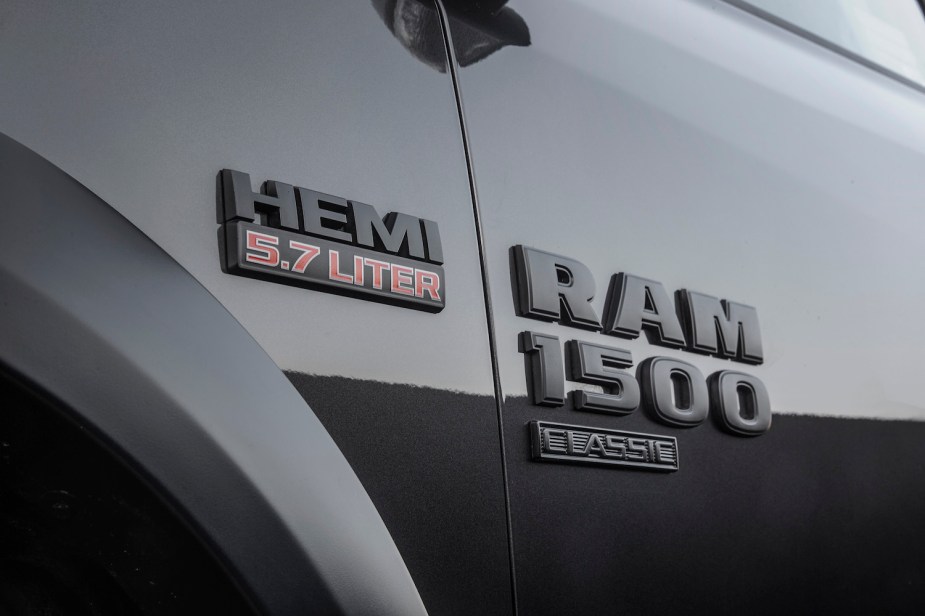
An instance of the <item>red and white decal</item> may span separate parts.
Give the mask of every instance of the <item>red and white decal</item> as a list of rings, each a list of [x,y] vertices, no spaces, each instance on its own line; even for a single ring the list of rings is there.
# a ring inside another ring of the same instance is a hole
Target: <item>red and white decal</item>
[[[364,286],[364,273],[365,275],[364,261],[362,256],[354,256],[354,284],[357,286]]]
[[[393,264],[391,266],[391,292],[406,295],[414,295],[415,293],[413,285],[414,281],[413,276],[414,268]]]
[[[299,273],[304,273],[309,264],[319,255],[320,251],[319,247],[292,240],[289,243],[289,247],[302,253],[292,266],[292,271]]]
[[[372,284],[374,289],[381,290],[382,286],[383,270],[390,270],[390,264],[382,261],[366,257],[364,260],[364,264],[370,266],[372,269]]]
[[[433,301],[441,301],[440,292],[440,278],[437,273],[425,270],[415,269],[415,296],[423,299],[425,290]]]
[[[339,255],[339,251],[335,250],[329,250],[329,279],[335,281],[353,284],[354,280],[353,275],[340,273]]]
[[[307,283],[317,282],[329,286],[350,287],[360,293],[372,293],[419,306],[443,308],[442,267],[430,265],[425,269],[416,267],[416,262],[399,256],[383,255],[380,259],[368,255],[368,251],[311,237],[297,238],[292,233],[268,228],[266,233],[252,228],[251,223],[239,223],[245,226],[237,237],[237,247],[233,249],[241,265],[247,264],[250,271],[265,275],[283,275],[291,282],[296,278]]]
[[[272,235],[260,233],[252,230],[246,230],[246,241],[247,251],[244,258],[248,262],[272,267],[276,267],[280,261],[280,255],[279,251],[276,247],[279,242],[278,238]],[[250,250],[258,253],[254,255]]]

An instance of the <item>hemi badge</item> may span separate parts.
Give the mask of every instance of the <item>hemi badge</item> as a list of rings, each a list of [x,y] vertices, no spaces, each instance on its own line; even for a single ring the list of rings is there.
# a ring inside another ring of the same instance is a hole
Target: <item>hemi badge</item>
[[[598,428],[534,421],[529,423],[532,445],[532,456],[534,460],[615,466],[667,472],[677,471],[679,467],[677,440],[673,437],[629,432]]]
[[[227,169],[220,173],[219,196],[222,206],[222,224],[224,244],[221,250],[223,271],[230,274],[309,288],[433,312],[440,312],[445,306],[445,283],[442,246],[437,223],[394,211],[381,219],[374,206],[275,181],[265,182],[259,192],[254,192],[249,174]]]

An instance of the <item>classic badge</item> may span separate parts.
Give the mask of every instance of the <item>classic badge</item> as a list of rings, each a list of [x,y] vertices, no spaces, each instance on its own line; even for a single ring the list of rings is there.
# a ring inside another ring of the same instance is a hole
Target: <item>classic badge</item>
[[[677,471],[679,467],[678,447],[676,438],[671,437],[538,421],[530,422],[533,460],[579,463],[626,467],[667,472]]]

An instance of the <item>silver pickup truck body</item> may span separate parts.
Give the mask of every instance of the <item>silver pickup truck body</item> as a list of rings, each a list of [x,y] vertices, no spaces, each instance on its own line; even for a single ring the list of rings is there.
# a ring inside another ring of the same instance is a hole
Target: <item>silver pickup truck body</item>
[[[60,3],[11,0],[0,6],[0,357],[7,406],[0,427],[3,511],[0,551],[0,612],[33,613],[79,604],[85,613],[452,614],[922,612],[925,593],[925,405],[921,384],[925,362],[925,91],[920,81],[768,9],[770,1],[660,0],[435,3],[423,0],[286,3]]]

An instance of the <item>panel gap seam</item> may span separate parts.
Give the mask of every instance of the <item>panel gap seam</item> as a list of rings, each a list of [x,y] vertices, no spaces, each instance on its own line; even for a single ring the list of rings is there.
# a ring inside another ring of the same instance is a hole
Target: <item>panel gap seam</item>
[[[503,400],[492,305],[489,287],[489,276],[475,175],[470,148],[461,91],[457,71],[457,63],[450,30],[448,15],[441,0],[435,0],[444,41],[448,63],[448,70],[453,87],[459,122],[460,133],[464,152],[474,219],[488,332],[490,355],[498,425],[504,495],[510,569],[510,582],[514,616],[518,615],[518,605],[514,553],[511,507],[503,422]]]

